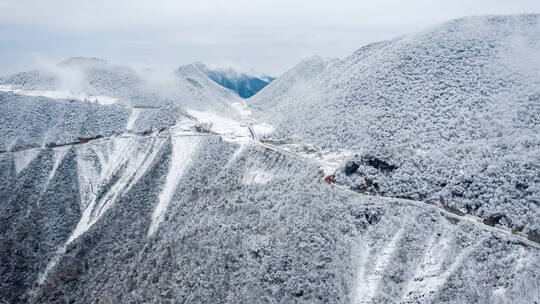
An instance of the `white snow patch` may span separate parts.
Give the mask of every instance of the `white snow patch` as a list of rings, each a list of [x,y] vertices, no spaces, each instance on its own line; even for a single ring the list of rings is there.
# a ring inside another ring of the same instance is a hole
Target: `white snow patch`
[[[391,262],[392,255],[397,248],[397,244],[404,232],[404,228],[400,228],[394,235],[388,244],[383,249],[378,256],[373,267],[370,274],[367,276],[365,272],[368,268],[364,266],[361,268],[364,273],[360,273],[355,292],[356,298],[356,303],[370,303],[373,299],[378,288],[380,281],[381,280],[386,267]]]
[[[446,263],[445,257],[448,256],[449,252],[453,252],[449,247],[450,239],[455,238],[455,233],[450,231],[443,237],[436,241],[433,235],[428,243],[430,247],[425,253],[423,261],[417,266],[416,272],[413,278],[405,289],[406,300],[410,300],[424,295],[426,300],[434,295],[446,282],[451,275],[462,265],[464,261],[472,251],[480,242],[461,250],[458,256],[451,259],[450,263]]]
[[[141,109],[136,108],[132,108],[132,111],[130,116],[127,122],[125,129],[129,131],[131,131],[132,130],[137,119],[141,111]]]
[[[49,273],[56,265],[70,243],[89,229],[121,195],[129,190],[142,176],[156,157],[159,149],[165,141],[164,139],[153,138],[148,142],[136,144],[133,138],[118,138],[109,142],[101,142],[102,145],[95,147],[82,147],[77,156],[79,188],[81,199],[81,207],[85,209],[75,229],[63,246],[59,247],[56,253],[48,263],[43,273],[38,276],[38,284],[43,284],[47,278]],[[100,202],[96,202],[96,193],[107,183],[114,173],[125,166],[125,168],[121,178],[108,190]],[[55,164],[53,168],[58,166],[68,149],[56,151],[55,158]],[[100,163],[100,169],[95,167],[93,156],[97,157]],[[104,201],[108,205],[102,205]]]
[[[229,167],[246,149],[247,148],[247,144],[245,143],[240,143],[240,145],[239,147],[227,162],[225,166],[225,167]]]
[[[244,142],[249,140],[249,134],[247,126],[243,123],[239,121],[226,117],[217,114],[212,112],[205,111],[191,110],[186,110],[190,115],[196,118],[199,122],[211,124],[211,130],[221,135],[226,140],[234,142]]]
[[[427,248],[424,253],[423,259],[417,266],[414,274],[412,278],[405,287],[403,294],[405,298],[404,300],[410,301],[423,295],[430,298],[433,294],[428,291],[437,291],[444,282],[445,279],[440,276],[444,272],[446,257],[448,256],[448,252],[452,252],[449,247],[452,242],[451,238],[455,238],[455,229],[452,229],[437,239],[437,232],[433,232],[426,244]]]
[[[258,141],[258,135],[268,135],[275,130],[270,124],[257,124],[254,120],[250,118],[251,113],[244,101],[242,102],[231,103],[231,107],[237,111],[240,115],[241,121],[212,112],[195,110],[187,110],[188,113],[202,123],[207,123],[211,125],[211,130],[222,136],[225,140],[240,143],[244,143],[251,140],[249,128],[251,128],[255,132],[253,140]]]
[[[39,286],[43,284],[47,278],[49,273],[59,261],[61,256],[64,254],[67,248],[67,245],[64,245],[58,248],[56,253],[53,257],[48,263],[44,271],[38,276],[38,280]]]
[[[141,178],[155,158],[161,145],[165,142],[165,138],[152,138],[145,142],[133,137],[125,137],[123,138],[116,138],[110,141],[103,142],[104,146],[100,146],[95,149],[87,148],[78,155],[79,179],[81,198],[81,206],[84,210],[80,220],[68,240],[66,244],[70,243],[85,232],[126,192]],[[118,171],[122,170],[120,176],[109,189],[105,189],[105,193],[98,201],[96,197],[103,187],[108,185]],[[94,159],[95,155],[100,163],[100,171],[95,166]]]
[[[337,167],[353,154],[352,152],[345,150],[340,151],[334,150],[336,151],[325,151],[321,152],[316,155],[316,160],[319,164],[321,169],[324,171],[325,175],[334,174]]]
[[[247,185],[254,184],[264,184],[271,180],[274,176],[275,175],[271,172],[267,171],[260,168],[251,168],[244,174],[242,182]]]
[[[18,174],[23,170],[36,158],[40,151],[39,149],[28,149],[30,150],[26,150],[13,153],[14,155],[15,169],[17,174]]]
[[[504,298],[504,297],[506,293],[507,289],[502,286],[500,286],[493,290],[493,295],[500,298]]]
[[[255,133],[256,133],[257,137],[259,136],[268,135],[274,131],[274,127],[266,123],[262,123],[258,124],[256,121],[251,118],[252,113],[249,109],[245,101],[234,103],[230,104],[240,115],[245,122],[250,125]]]
[[[282,151],[283,153],[292,154],[318,164],[325,174],[326,175],[330,175],[335,173],[336,169],[342,163],[348,158],[354,154],[351,151],[345,150],[317,151],[314,148],[302,145],[293,144],[277,145],[273,145],[268,143],[264,143],[263,146],[273,149],[273,150]]]
[[[368,244],[365,240],[358,243],[362,245],[360,249],[353,253],[355,262],[356,260],[356,265],[358,265],[357,272],[356,282],[360,282],[362,283],[366,281],[366,269],[368,265],[370,253],[371,253],[370,246],[369,248]],[[359,299],[362,295],[363,290],[359,285],[352,290],[352,299]]]
[[[60,147],[54,149],[54,163],[50,173],[49,172],[48,181],[50,181],[54,176],[56,171],[64,157],[69,149],[69,147]]]
[[[174,137],[177,136],[195,136],[199,137],[205,135],[195,131],[195,127],[200,123],[197,120],[193,119],[182,119],[173,126],[168,130],[168,134],[169,134]]]
[[[265,123],[260,123],[262,124],[253,124],[252,127],[255,132],[256,132],[257,136],[261,136],[267,135],[273,132],[274,131],[274,127],[270,125]]]
[[[158,198],[158,202],[152,214],[152,221],[148,231],[148,236],[152,235],[157,229],[160,223],[163,221],[166,210],[173,196],[179,181],[190,162],[192,154],[195,152],[200,141],[200,137],[174,137],[172,140],[172,157],[165,183],[161,192]]]
[[[39,90],[29,90],[14,88],[10,85],[0,85],[0,91],[6,92],[10,92],[22,95],[29,96],[41,96],[56,99],[74,99],[83,101],[96,102],[104,105],[108,105],[116,103],[118,99],[113,97],[101,95],[89,95],[82,92],[62,91],[53,91],[47,90],[43,91]]]
[[[231,104],[231,105],[240,115],[243,119],[246,119],[250,117],[252,113],[247,106],[244,101],[240,102],[236,102]]]

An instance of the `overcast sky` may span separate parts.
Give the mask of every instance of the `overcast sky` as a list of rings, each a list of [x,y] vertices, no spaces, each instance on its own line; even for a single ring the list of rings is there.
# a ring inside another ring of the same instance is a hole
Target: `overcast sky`
[[[88,56],[104,58],[115,63],[155,67],[170,68],[195,61],[219,65],[233,65],[239,67],[252,67],[276,76],[304,58],[316,54],[325,57],[344,57],[363,45],[416,31],[449,19],[472,15],[527,13],[540,13],[540,0],[368,0],[307,0],[303,1],[285,0],[230,0],[226,1],[176,0],[94,0],[90,1],[68,0],[0,0],[0,75],[32,68],[44,61],[56,62],[70,56]]]

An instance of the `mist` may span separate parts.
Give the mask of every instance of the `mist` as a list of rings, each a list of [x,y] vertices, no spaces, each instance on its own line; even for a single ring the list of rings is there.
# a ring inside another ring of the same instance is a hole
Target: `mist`
[[[342,0],[330,2],[322,1],[203,1],[160,1],[149,4],[144,1],[48,1],[25,0],[19,1],[0,1],[0,55],[3,59],[0,65],[0,75],[35,68],[45,58],[53,63],[72,56],[100,57],[119,64],[158,67],[165,70],[172,70],[183,64],[201,61],[208,65],[240,67],[244,70],[255,69],[276,77],[302,59],[313,55],[342,58],[367,43],[388,39],[424,28],[450,19],[473,15],[526,13],[540,12],[540,2],[531,0],[505,1],[433,1],[417,0],[404,2],[392,0],[374,2]]]

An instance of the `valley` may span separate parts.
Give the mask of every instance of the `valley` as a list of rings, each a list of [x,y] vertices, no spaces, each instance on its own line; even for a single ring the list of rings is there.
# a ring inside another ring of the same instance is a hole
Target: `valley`
[[[459,303],[528,303],[540,297],[538,278],[540,266],[539,216],[540,158],[540,66],[536,65],[540,47],[539,14],[471,17],[453,20],[417,33],[364,46],[345,59],[310,57],[247,97],[210,77],[209,68],[199,62],[182,66],[171,72],[141,71],[94,58],[75,57],[63,61],[52,70],[21,72],[0,78],[0,271],[0,303]],[[79,75],[77,86],[66,87],[65,75]],[[531,63],[524,66],[516,53]]]

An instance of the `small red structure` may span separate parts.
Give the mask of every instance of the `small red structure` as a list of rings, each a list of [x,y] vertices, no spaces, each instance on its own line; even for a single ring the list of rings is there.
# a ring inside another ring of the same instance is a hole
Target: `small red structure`
[[[335,175],[330,175],[328,176],[324,179],[326,183],[330,184],[334,182]]]

